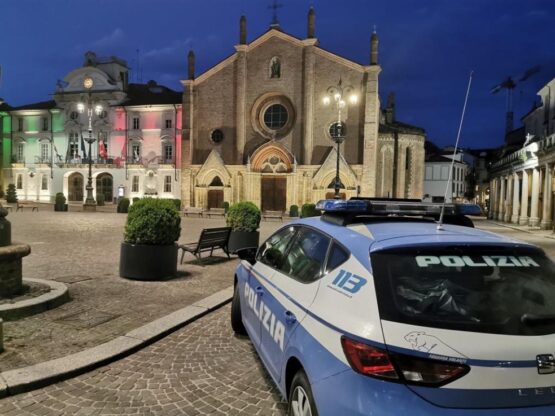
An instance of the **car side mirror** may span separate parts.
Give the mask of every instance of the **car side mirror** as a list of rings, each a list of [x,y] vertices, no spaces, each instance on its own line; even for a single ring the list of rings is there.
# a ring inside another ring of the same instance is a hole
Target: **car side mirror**
[[[252,266],[256,263],[256,259],[257,247],[252,247],[250,248],[244,248],[237,251],[237,254],[240,259],[248,261]]]

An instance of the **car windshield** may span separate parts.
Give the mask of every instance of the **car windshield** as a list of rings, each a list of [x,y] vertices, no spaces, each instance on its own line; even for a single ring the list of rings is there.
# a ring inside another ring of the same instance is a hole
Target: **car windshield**
[[[555,333],[555,265],[541,250],[526,247],[472,246],[448,246],[434,249],[408,248],[382,251],[371,254],[371,258],[381,318],[386,320],[423,326],[512,335],[541,335]]]

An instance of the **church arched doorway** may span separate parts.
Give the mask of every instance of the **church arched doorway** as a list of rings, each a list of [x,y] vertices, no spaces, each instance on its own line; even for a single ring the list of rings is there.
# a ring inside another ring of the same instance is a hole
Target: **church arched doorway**
[[[107,173],[102,173],[97,176],[96,181],[96,195],[104,195],[104,202],[112,202],[113,198],[113,178],[111,174]]]
[[[84,191],[83,187],[84,183],[84,179],[82,174],[75,172],[69,176],[68,181],[68,202],[83,202]]]
[[[223,183],[219,176],[215,176],[209,185],[209,189],[207,195],[208,208],[222,208],[223,206],[224,198]]]
[[[286,211],[287,195],[287,173],[291,172],[293,166],[294,158],[284,147],[273,144],[271,145],[263,146],[254,153],[252,159],[252,167],[253,171],[261,172],[261,209],[264,211]]]

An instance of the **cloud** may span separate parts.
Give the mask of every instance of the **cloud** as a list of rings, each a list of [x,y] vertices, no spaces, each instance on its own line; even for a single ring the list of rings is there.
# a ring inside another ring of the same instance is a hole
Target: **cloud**
[[[177,55],[183,55],[187,51],[191,44],[193,39],[189,37],[184,40],[175,40],[169,45],[159,48],[151,49],[142,54],[143,59],[149,59],[156,60],[174,56]]]
[[[108,46],[112,47],[115,44],[120,44],[125,38],[125,34],[122,29],[118,27],[111,33],[106,36],[92,42],[91,45],[95,48],[103,48]]]

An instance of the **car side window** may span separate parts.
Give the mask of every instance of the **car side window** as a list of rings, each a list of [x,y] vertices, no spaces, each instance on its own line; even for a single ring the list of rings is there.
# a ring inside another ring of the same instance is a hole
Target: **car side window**
[[[287,227],[280,230],[270,237],[261,247],[259,251],[257,260],[273,268],[279,269],[282,263],[288,246],[296,232],[296,227]]]
[[[280,268],[281,271],[297,280],[307,283],[313,282],[322,276],[322,270],[325,263],[326,256],[330,242],[330,238],[314,230],[308,228],[304,228],[299,231],[288,252]]]
[[[347,261],[350,255],[347,251],[338,244],[334,242],[330,251],[326,267],[326,273],[327,273],[336,268],[342,264]]]

